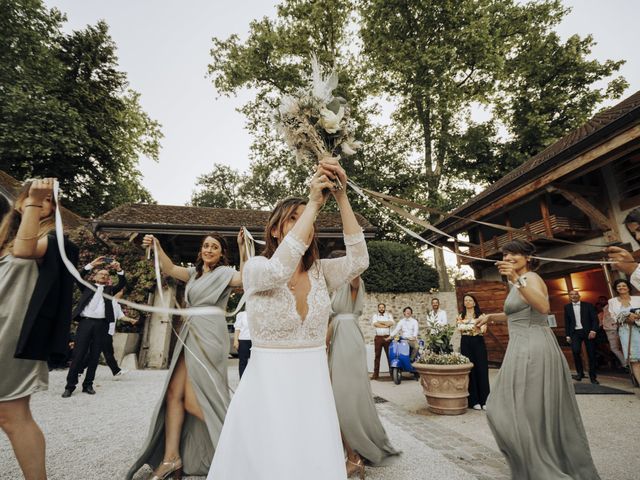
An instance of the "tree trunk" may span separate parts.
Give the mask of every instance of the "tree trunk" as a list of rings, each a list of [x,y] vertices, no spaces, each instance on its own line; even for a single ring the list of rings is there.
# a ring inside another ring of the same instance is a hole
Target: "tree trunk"
[[[443,250],[435,248],[434,251],[434,257],[435,267],[438,273],[439,285],[439,292],[446,292],[453,291],[453,288],[447,273]]]

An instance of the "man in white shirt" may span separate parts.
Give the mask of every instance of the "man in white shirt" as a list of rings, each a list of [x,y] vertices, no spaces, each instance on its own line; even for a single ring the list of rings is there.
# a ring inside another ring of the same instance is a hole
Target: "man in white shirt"
[[[572,302],[564,306],[564,314],[566,337],[567,342],[571,344],[574,361],[577,373],[573,378],[579,382],[584,376],[584,372],[581,354],[582,343],[585,342],[589,363],[589,374],[591,383],[595,384],[599,383],[596,378],[596,351],[595,341],[598,324],[597,314],[595,308],[591,303],[581,301],[580,293],[574,289],[569,292],[569,297]]]
[[[391,329],[395,323],[391,314],[386,311],[386,305],[383,303],[378,303],[378,312],[371,317],[371,325],[375,328],[374,347],[375,356],[374,359],[374,371],[371,379],[375,380],[379,378],[379,371],[381,355],[383,348],[387,357],[387,361],[389,362],[389,348],[390,340],[388,340]]]
[[[401,337],[407,340],[410,347],[410,358],[413,362],[418,352],[418,346],[417,339],[419,332],[419,325],[417,320],[413,316],[412,307],[406,307],[403,311],[404,318],[400,320],[388,338],[389,342],[399,331]]]
[[[446,325],[448,324],[448,320],[447,316],[446,311],[440,309],[440,304],[438,298],[432,298],[431,302],[432,310],[428,313],[427,317],[427,321],[429,324]]]
[[[234,348],[238,351],[239,365],[239,375],[241,379],[250,357],[252,344],[250,337],[250,333],[247,315],[246,311],[242,311],[237,314],[234,326]]]
[[[100,256],[84,267],[83,273],[88,274],[95,268],[102,265],[106,266],[96,272],[93,277],[93,281],[96,287],[96,292],[79,283],[79,286],[82,291],[79,302],[72,314],[72,318],[79,321],[75,339],[74,357],[67,376],[67,381],[62,398],[70,397],[78,382],[78,378],[84,368],[85,357],[89,355],[85,377],[82,386],[82,392],[92,395],[96,393],[93,387],[93,383],[104,339],[108,332],[110,323],[115,321],[113,305],[111,301],[105,301],[102,293],[114,295],[126,287],[126,279],[119,263],[112,258]],[[110,273],[109,269],[117,271],[118,282],[117,286],[110,286]]]

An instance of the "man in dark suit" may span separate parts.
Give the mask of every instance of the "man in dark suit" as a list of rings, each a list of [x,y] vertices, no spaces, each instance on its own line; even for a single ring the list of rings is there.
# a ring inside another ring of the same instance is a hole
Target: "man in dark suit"
[[[85,365],[85,358],[88,354],[87,369],[82,386],[82,391],[92,395],[96,393],[93,387],[93,383],[104,338],[108,333],[109,323],[114,322],[114,313],[112,301],[103,299],[102,293],[114,295],[126,286],[126,279],[119,263],[114,260],[106,265],[117,272],[118,282],[114,287],[109,285],[110,275],[109,270],[105,268],[98,270],[92,278],[97,290],[96,292],[79,283],[82,292],[78,304],[72,314],[72,319],[79,322],[75,337],[74,356],[68,373],[66,386],[62,398],[70,397],[78,382],[78,378]],[[84,268],[83,274],[87,274],[100,265],[104,265],[110,260],[105,257],[98,257]]]
[[[564,306],[566,338],[567,342],[571,344],[577,375],[572,377],[578,381],[585,377],[581,355],[582,342],[585,342],[589,363],[589,376],[592,384],[598,384],[596,377],[596,350],[595,340],[598,327],[598,320],[595,308],[591,303],[580,301],[580,294],[576,289],[569,291],[569,297],[572,302]]]

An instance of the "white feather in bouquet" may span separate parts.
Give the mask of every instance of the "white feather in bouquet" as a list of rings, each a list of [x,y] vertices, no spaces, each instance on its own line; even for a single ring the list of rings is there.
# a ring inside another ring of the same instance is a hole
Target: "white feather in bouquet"
[[[355,140],[355,124],[351,118],[349,106],[344,98],[334,96],[333,91],[338,87],[338,76],[334,70],[325,76],[315,56],[311,60],[312,71],[309,83],[306,87],[296,90],[293,94],[283,96],[275,113],[276,128],[294,154],[298,164],[308,163],[314,165],[322,158],[327,156],[339,158],[354,155],[361,146],[361,142]]]

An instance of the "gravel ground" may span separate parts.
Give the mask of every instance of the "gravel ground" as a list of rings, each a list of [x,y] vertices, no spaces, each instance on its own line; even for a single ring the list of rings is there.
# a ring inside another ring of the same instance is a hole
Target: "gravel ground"
[[[147,433],[149,420],[167,371],[133,371],[120,381],[114,381],[108,368],[101,366],[98,371],[95,387],[97,395],[91,397],[77,390],[70,399],[61,399],[66,371],[51,372],[50,391],[33,395],[31,408],[47,439],[47,460],[49,479],[54,480],[109,480],[122,478]],[[371,480],[401,479],[405,480],[432,479],[472,479],[505,478],[507,470],[495,446],[482,412],[473,412],[457,417],[443,417],[423,414],[424,401],[417,382],[408,381],[397,387],[389,382],[373,382],[374,392],[390,401],[379,405],[381,416],[392,442],[404,454],[393,466],[367,469],[367,478]],[[630,480],[637,477],[640,462],[622,440],[637,436],[639,399],[637,395],[578,396],[595,460],[603,479]],[[16,480],[22,478],[6,436],[0,434],[0,480]],[[237,383],[237,363],[230,361],[230,383]],[[473,457],[464,456],[454,447],[473,452]]]

